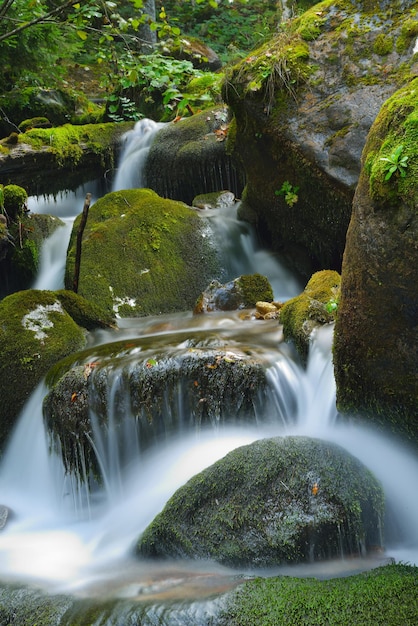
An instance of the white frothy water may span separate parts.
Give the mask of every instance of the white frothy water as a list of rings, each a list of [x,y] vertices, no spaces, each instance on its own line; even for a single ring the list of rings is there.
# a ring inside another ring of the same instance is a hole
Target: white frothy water
[[[32,286],[33,289],[58,290],[64,288],[64,281],[66,258],[66,254],[74,221],[78,214],[82,211],[85,197],[87,192],[92,193],[91,207],[97,198],[100,191],[96,182],[93,181],[82,185],[73,192],[60,193],[55,196],[51,195],[38,197],[32,196],[28,198],[28,208],[31,213],[47,215],[58,217],[62,220],[63,224],[58,226],[51,236],[44,241],[41,250],[38,275]]]
[[[145,183],[143,173],[146,160],[153,141],[158,130],[164,126],[164,123],[159,123],[149,119],[144,119],[137,122],[133,130],[127,132],[124,138],[125,143],[120,162],[112,188],[114,192],[123,189],[140,188],[144,187]]]
[[[339,425],[336,419],[334,387],[329,346],[333,328],[325,327],[314,339],[307,371],[290,366],[287,373],[297,389],[298,406],[287,427],[283,422],[286,411],[286,401],[282,399],[281,414],[266,429],[247,427],[189,434],[173,438],[134,458],[127,469],[114,468],[119,474],[117,485],[95,494],[96,501],[90,501],[88,508],[74,505],[60,460],[49,455],[46,435],[43,426],[41,405],[45,389],[41,386],[30,400],[24,410],[0,469],[0,493],[3,501],[12,511],[10,519],[0,535],[0,578],[22,581],[34,581],[47,586],[48,590],[70,590],[75,593],[85,593],[84,588],[96,585],[103,577],[108,581],[119,578],[116,572],[132,567],[132,547],[142,532],[176,489],[191,477],[223,456],[231,450],[265,436],[296,434],[315,436],[340,444],[370,468],[383,485],[393,522],[398,530],[397,543],[387,546],[387,555],[418,564],[418,506],[415,495],[418,478],[418,462],[414,455],[391,439],[363,426]],[[147,575],[139,562],[133,578]],[[282,394],[274,386],[274,372],[271,381],[273,393]],[[282,354],[277,364],[287,366]],[[260,337],[265,333],[260,324]]]

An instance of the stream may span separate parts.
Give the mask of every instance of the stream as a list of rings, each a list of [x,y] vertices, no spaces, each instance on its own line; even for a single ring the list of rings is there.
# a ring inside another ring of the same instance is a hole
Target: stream
[[[331,352],[333,327],[327,325],[313,336],[307,369],[301,366],[291,346],[284,343],[278,321],[243,320],[234,312],[196,316],[186,313],[146,318],[118,320],[119,329],[93,332],[88,340],[91,346],[125,339],[145,337],[168,350],[179,346],[186,336],[225,336],[238,348],[249,348],[262,355],[268,369],[271,397],[267,408],[259,407],[256,423],[249,425],[220,425],[197,432],[186,428],[141,454],[133,447],[129,464],[122,466],[117,458],[99,451],[106,476],[103,491],[88,499],[65,473],[61,460],[50,452],[42,415],[42,401],[47,389],[42,382],[33,393],[22,413],[0,467],[0,499],[14,513],[0,535],[0,578],[4,581],[34,585],[50,593],[69,593],[81,598],[117,598],[163,605],[174,601],[203,602],[203,610],[210,613],[210,603],[249,576],[283,574],[326,577],[346,575],[372,567],[390,558],[418,565],[418,501],[416,497],[418,478],[418,459],[401,442],[368,426],[339,419],[335,406],[335,388]],[[180,485],[233,449],[263,437],[290,434],[310,435],[338,443],[365,464],[382,483],[386,495],[387,511],[384,555],[359,558],[342,558],[332,562],[280,567],[267,571],[235,571],[214,563],[188,562],[144,563],[132,557],[132,549],[140,534]],[[277,300],[285,300],[298,294],[303,287],[298,279],[267,251],[259,249],[252,229],[236,219],[236,207],[210,211],[201,217],[213,222],[213,231],[228,260],[227,273],[233,278],[243,273],[258,272],[269,277]],[[65,256],[73,220],[81,210],[86,192],[91,192],[95,200],[107,191],[100,181],[82,186],[74,193],[62,193],[55,197],[29,198],[29,210],[58,216],[65,222],[44,245],[39,275],[33,287],[53,290],[63,288]],[[144,132],[146,147],[139,140],[124,152],[129,164],[127,178],[121,163],[115,182],[116,188],[139,183],[133,176],[135,159],[145,159],[151,131]],[[169,617],[158,624],[175,624],[175,619]]]

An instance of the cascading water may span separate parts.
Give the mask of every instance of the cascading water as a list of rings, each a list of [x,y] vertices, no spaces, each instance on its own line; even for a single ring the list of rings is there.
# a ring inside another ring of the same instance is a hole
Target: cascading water
[[[104,477],[104,486],[89,494],[76,478],[65,474],[61,458],[50,453],[42,415],[42,401],[46,391],[43,384],[36,390],[25,407],[0,467],[0,501],[11,510],[10,519],[0,534],[0,577],[4,580],[37,583],[49,591],[65,591],[80,595],[153,598],[198,597],[213,594],[214,574],[221,590],[235,584],[235,572],[210,564],[145,564],[131,559],[131,548],[142,531],[164,505],[172,493],[190,477],[223,456],[230,450],[265,436],[295,434],[305,434],[333,441],[344,447],[373,471],[384,487],[390,518],[387,554],[406,561],[418,563],[418,505],[415,495],[418,478],[418,462],[414,454],[393,439],[364,426],[340,423],[335,408],[335,388],[331,357],[332,326],[325,327],[313,337],[307,370],[303,369],[280,340],[280,329],[275,322],[243,321],[233,314],[214,314],[197,317],[185,314],[122,321],[116,339],[147,337],[149,345],[164,345],[167,350],[180,349],[185,336],[193,337],[197,333],[227,337],[239,349],[253,349],[264,355],[269,387],[268,415],[266,405],[256,406],[258,419],[253,425],[212,428],[198,432],[190,430],[165,438],[145,453],[132,444],[128,462],[121,463],[110,427],[106,437],[100,429],[92,442]],[[231,264],[228,272],[234,274],[257,271],[274,278],[275,297],[284,299],[298,293],[299,285],[266,253],[259,255],[253,247],[244,254],[243,246],[253,246],[250,232],[230,215],[225,220],[219,211],[208,218],[218,222],[217,237],[222,237],[221,248],[236,240],[230,252],[235,258],[244,259],[244,265]],[[62,287],[48,266],[39,278],[40,289]],[[102,344],[116,340],[114,331],[101,331],[91,336],[91,343]],[[212,580],[208,591],[191,583],[198,573],[203,586]],[[47,205],[44,212],[59,213],[59,202]],[[70,216],[79,212],[82,201],[76,201]],[[112,391],[110,387],[108,404],[112,407]],[[338,568],[348,568],[347,563],[340,562]],[[113,382],[113,392],[118,384],[116,375]],[[125,180],[120,177],[118,185],[125,186]],[[64,264],[59,257],[52,264]],[[169,618],[167,624],[181,623]],[[303,574],[314,572],[306,567]],[[67,245],[61,244],[63,256]],[[124,172],[123,162],[118,172]]]

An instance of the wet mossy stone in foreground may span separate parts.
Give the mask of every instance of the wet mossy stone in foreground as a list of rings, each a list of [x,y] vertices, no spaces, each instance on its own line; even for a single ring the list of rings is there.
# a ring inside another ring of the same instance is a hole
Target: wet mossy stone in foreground
[[[207,235],[207,225],[194,210],[182,203],[161,198],[150,189],[131,189],[109,193],[94,204],[90,209],[82,243],[81,268],[78,293],[111,313],[121,317],[143,316],[192,309],[199,294],[213,277],[217,277],[220,272],[217,254]],[[77,230],[80,222],[80,216],[75,222],[70,242],[65,281],[67,288],[71,287],[74,274]]]
[[[325,441],[304,437],[278,437],[263,440],[238,448],[210,467],[195,476],[175,493],[163,510],[146,529],[138,543],[138,554],[148,557],[211,559],[232,567],[261,567],[323,559],[358,553],[381,544],[381,522],[384,506],[381,486],[365,466],[339,446]]]

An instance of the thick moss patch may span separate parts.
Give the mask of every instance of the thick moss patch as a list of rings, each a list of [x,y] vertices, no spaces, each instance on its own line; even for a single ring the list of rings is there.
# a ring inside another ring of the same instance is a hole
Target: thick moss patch
[[[235,450],[219,461],[194,477],[176,492],[140,538],[138,546],[139,554],[149,557],[209,558],[234,567],[274,566],[278,564],[328,558],[346,553],[354,554],[373,545],[380,545],[380,521],[383,510],[383,495],[380,485],[362,464],[336,445],[322,441],[303,437],[276,438],[258,441]]]
[[[375,121],[373,131],[368,139],[363,156],[365,170],[369,177],[369,192],[372,200],[381,205],[398,204],[400,200],[406,204],[417,205],[418,199],[418,77],[396,93],[384,103]],[[397,148],[401,148],[398,159],[395,156]],[[389,170],[393,164],[396,169],[391,174]],[[400,164],[406,156],[405,167]]]
[[[205,235],[205,224],[194,211],[182,203],[163,199],[151,190],[143,189],[132,189],[107,194],[91,207],[83,238],[79,290],[80,294],[109,312],[124,317],[192,309],[196,299],[204,287],[219,271],[217,255]],[[74,274],[76,237],[80,216],[75,222],[69,248],[65,281],[67,288],[71,288]]]
[[[85,344],[85,333],[64,310],[60,302],[53,292],[45,291],[29,290],[10,295],[0,302],[0,352],[2,356],[0,363],[0,393],[2,400],[0,408],[0,445],[3,444],[10,432],[16,418],[28,397],[45,373],[55,362],[74,351],[81,349]]]
[[[257,624],[280,626],[311,625],[327,624],[329,626],[362,626],[376,624],[388,626],[412,625],[418,622],[418,596],[416,592],[418,583],[418,568],[401,564],[376,568],[371,571],[354,576],[321,581],[314,579],[303,580],[289,577],[266,579],[257,579],[246,583],[231,595],[227,608],[217,622],[217,626],[253,626]]]

